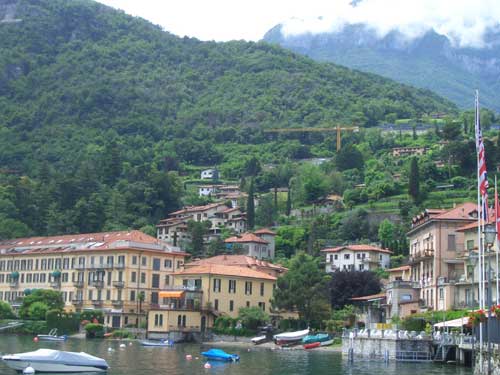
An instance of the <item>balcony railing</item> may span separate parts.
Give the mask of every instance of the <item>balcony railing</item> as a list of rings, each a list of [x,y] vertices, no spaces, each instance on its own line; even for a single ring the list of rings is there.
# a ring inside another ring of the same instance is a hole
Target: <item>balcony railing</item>
[[[9,286],[12,288],[17,288],[19,287],[19,283],[18,280],[14,280],[16,281],[11,281],[9,282]]]
[[[83,288],[84,286],[84,281],[80,280],[75,281],[73,283],[74,287],[79,288]]]
[[[390,282],[386,285],[386,289],[395,289],[399,288],[404,289],[413,289],[420,288],[420,283],[412,281],[399,280],[395,280],[395,281]]]
[[[99,307],[103,305],[103,300],[92,300],[92,304],[96,307]]]
[[[114,268],[118,269],[122,269],[125,268],[125,264],[123,263],[116,263],[114,266]]]
[[[73,305],[77,306],[81,306],[83,304],[83,300],[81,299],[74,299],[71,301]]]
[[[124,281],[113,281],[113,286],[117,288],[124,288]]]
[[[424,249],[426,250],[421,250],[411,254],[410,259],[410,263],[414,263],[424,259],[433,257],[434,255],[434,249]]]
[[[103,288],[104,286],[104,281],[100,280],[90,281],[90,286],[97,288]]]
[[[60,280],[56,280],[58,281],[52,281],[51,280],[50,285],[52,288],[59,289],[61,287],[61,283]]]
[[[89,263],[89,268],[92,269],[106,269],[113,268],[113,263],[91,263],[90,265]]]
[[[124,302],[122,301],[124,300],[113,300],[112,303],[113,306],[116,307],[122,307]]]
[[[380,259],[375,257],[366,257],[361,259],[361,261],[364,263],[380,263]]]
[[[76,264],[74,267],[75,270],[85,270],[86,267],[85,264]]]

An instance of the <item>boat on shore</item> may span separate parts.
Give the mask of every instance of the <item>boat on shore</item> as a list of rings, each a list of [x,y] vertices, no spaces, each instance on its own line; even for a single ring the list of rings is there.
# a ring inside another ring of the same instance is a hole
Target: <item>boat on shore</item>
[[[258,336],[251,339],[251,342],[256,345],[262,344],[263,343],[267,341],[267,336],[265,335],[261,335],[263,336]]]
[[[320,342],[320,346],[327,346],[332,345],[334,341],[333,339],[331,339],[324,341]]]
[[[303,345],[304,349],[311,349],[316,348],[321,346],[321,343],[319,342],[315,342],[306,344]]]
[[[321,342],[329,340],[330,338],[329,334],[323,333],[318,333],[320,334],[312,335],[308,335],[303,338],[302,341],[303,344],[315,343],[316,342]]]
[[[62,335],[58,336],[57,333],[57,328],[53,328],[49,333],[50,334],[43,335],[45,334],[40,334],[36,336],[38,340],[47,341],[66,341],[68,337],[67,335]]]
[[[308,329],[300,331],[290,332],[289,332],[278,334],[273,337],[277,345],[287,345],[291,344],[300,343],[303,338],[309,334],[309,329]]]
[[[169,340],[141,340],[140,343],[142,346],[151,347],[169,347],[174,345],[173,341]]]
[[[18,371],[22,371],[28,367],[32,367],[36,372],[63,373],[94,372],[106,372],[110,367],[104,359],[93,356],[83,352],[70,352],[48,349],[39,349],[35,351],[15,354],[10,354],[2,356],[2,361],[9,367]]]
[[[210,349],[210,350],[200,353],[205,357],[210,360],[233,362],[239,361],[240,357],[236,354],[230,354],[220,349]]]

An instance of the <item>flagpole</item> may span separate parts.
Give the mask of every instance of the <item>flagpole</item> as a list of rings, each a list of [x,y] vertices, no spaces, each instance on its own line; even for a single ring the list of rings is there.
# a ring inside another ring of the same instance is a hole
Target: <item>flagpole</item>
[[[496,238],[496,247],[495,251],[496,255],[496,268],[495,272],[496,276],[496,299],[495,304],[498,305],[499,303],[499,277],[498,273],[499,269],[499,243],[498,238],[500,234],[499,232],[498,234],[498,208],[499,206],[497,188],[497,177],[495,174],[495,229],[497,233]]]
[[[478,280],[479,282],[478,286],[479,302],[479,308],[482,309],[484,305],[483,302],[483,283],[482,281],[484,276],[482,270],[482,260],[481,229],[482,207],[481,202],[480,191],[479,152],[479,123],[478,112],[479,108],[478,97],[478,90],[476,90],[475,97],[475,133],[477,153],[477,196],[478,218],[478,266],[479,276]],[[480,321],[479,328],[479,338],[480,344],[479,348],[480,370],[481,374],[483,371],[483,358],[482,354],[483,344],[483,325]]]

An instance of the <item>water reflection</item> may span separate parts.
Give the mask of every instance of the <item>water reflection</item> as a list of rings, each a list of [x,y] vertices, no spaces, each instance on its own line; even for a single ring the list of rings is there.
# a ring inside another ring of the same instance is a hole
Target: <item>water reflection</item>
[[[208,374],[255,375],[283,375],[308,374],[321,375],[326,374],[369,375],[399,375],[408,374],[417,375],[421,374],[438,375],[470,375],[472,370],[452,365],[437,365],[430,363],[419,364],[391,362],[387,364],[381,361],[357,360],[350,365],[339,353],[317,351],[272,351],[256,347],[249,350],[242,348],[223,348],[226,352],[239,354],[241,358],[240,362],[230,363],[211,361],[211,369],[203,368],[206,361],[199,353],[211,347],[189,344],[180,344],[173,347],[142,347],[136,342],[123,348],[119,348],[120,342],[115,341],[70,339],[66,342],[56,343],[45,342],[33,343],[31,337],[25,336],[0,335],[0,352],[5,353],[25,352],[43,348],[50,348],[71,351],[83,351],[105,359],[112,368],[108,371],[108,375],[147,375]],[[16,373],[0,363],[0,375],[12,375]],[[192,360],[186,360],[186,354],[192,355]]]

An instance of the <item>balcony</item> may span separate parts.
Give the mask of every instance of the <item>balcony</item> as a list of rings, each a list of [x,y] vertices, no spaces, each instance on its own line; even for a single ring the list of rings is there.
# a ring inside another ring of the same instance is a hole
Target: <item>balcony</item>
[[[17,288],[19,287],[19,283],[18,280],[13,280],[9,282],[10,289],[11,288]]]
[[[75,306],[82,306],[83,304],[83,300],[81,299],[74,299],[70,302]]]
[[[427,249],[419,251],[418,251],[412,254],[411,253],[410,260],[409,258],[410,263],[417,263],[423,260],[431,258],[434,256],[434,249]]]
[[[420,285],[418,282],[401,280],[397,280],[390,282],[386,285],[386,289],[420,289]]]
[[[119,308],[123,307],[124,302],[122,301],[124,300],[113,300],[112,303],[113,307],[115,307]]]
[[[100,280],[94,280],[96,281],[91,281],[89,284],[89,286],[97,288],[103,288],[104,286],[104,281]]]
[[[74,267],[75,270],[85,270],[86,268],[85,264],[76,264]]]
[[[113,268],[113,264],[105,263],[92,263],[89,265],[89,269],[106,269]]]
[[[114,268],[119,269],[123,269],[125,268],[125,264],[123,263],[116,263],[114,266]]]
[[[84,287],[84,281],[82,280],[78,280],[73,282],[73,286],[80,289]]]
[[[183,326],[169,325],[169,332],[200,332],[200,330],[201,330],[199,326]]]
[[[61,285],[61,284],[60,280],[55,280],[50,282],[50,286],[55,289],[60,289]]]
[[[124,281],[113,281],[113,286],[117,288],[124,288]]]
[[[102,307],[103,303],[103,300],[92,300],[92,305],[95,307]]]
[[[361,259],[361,261],[364,263],[370,263],[379,264],[381,260],[379,258],[375,257],[366,257]]]

